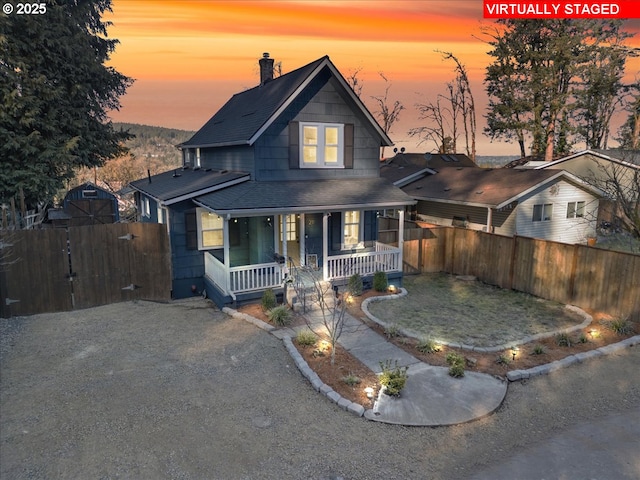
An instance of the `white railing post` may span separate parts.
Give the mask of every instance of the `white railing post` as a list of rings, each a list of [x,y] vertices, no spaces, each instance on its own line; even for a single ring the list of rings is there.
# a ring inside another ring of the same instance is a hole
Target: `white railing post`
[[[329,213],[325,212],[323,215],[322,231],[323,241],[322,253],[323,259],[322,263],[323,265],[323,280],[329,280],[328,252],[328,245],[329,241],[328,236],[328,219]]]

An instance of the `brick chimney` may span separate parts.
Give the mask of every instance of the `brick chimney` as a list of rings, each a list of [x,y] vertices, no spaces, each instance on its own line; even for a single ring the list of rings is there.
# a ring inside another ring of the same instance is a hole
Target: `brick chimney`
[[[260,72],[260,85],[263,85],[274,78],[274,60],[269,57],[269,52],[264,52],[263,57],[259,60]]]

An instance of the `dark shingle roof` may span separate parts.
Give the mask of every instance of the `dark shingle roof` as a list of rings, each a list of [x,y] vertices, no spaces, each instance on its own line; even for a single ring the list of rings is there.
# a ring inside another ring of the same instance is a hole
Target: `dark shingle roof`
[[[348,209],[364,206],[375,208],[379,206],[380,208],[413,204],[416,202],[398,188],[379,178],[363,178],[361,179],[342,179],[270,182],[246,182],[195,198],[196,202],[217,212],[236,212],[256,210],[303,211],[324,211],[327,207]]]
[[[264,84],[236,94],[224,104],[206,124],[190,139],[178,146],[185,148],[226,146],[251,144],[261,130],[270,124],[281,110],[285,106],[300,93],[300,88],[306,86],[306,82],[315,77],[317,73],[327,68],[338,80],[351,96],[356,105],[363,113],[377,130],[382,140],[384,145],[392,145],[391,141],[361,101],[352,91],[342,76],[332,63],[327,55],[317,60],[286,74],[269,81]]]
[[[459,168],[446,168],[441,170],[436,174],[425,177],[404,187],[403,191],[412,197],[421,200],[432,200],[495,207],[511,201],[526,192],[551,179],[555,176],[566,176],[572,178],[567,172],[556,170],[503,169]],[[584,189],[593,190],[592,188],[581,184],[579,180],[574,178]]]
[[[327,57],[325,56],[311,63],[257,87],[236,94],[224,104],[206,124],[190,139],[181,145],[184,147],[213,146],[235,144],[247,144],[253,136],[269,119],[278,109]]]
[[[243,172],[231,172],[224,170],[192,169],[175,169],[151,177],[151,182],[148,177],[130,183],[131,187],[166,204],[170,204],[180,199],[188,198],[206,193],[212,189],[218,188],[230,182],[248,180],[250,174]]]

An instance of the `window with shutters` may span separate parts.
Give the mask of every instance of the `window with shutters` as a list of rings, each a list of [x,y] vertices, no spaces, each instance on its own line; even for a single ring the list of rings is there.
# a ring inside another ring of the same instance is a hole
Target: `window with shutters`
[[[300,168],[344,168],[344,125],[340,124],[314,123],[303,123],[301,122],[299,126],[300,130]]]

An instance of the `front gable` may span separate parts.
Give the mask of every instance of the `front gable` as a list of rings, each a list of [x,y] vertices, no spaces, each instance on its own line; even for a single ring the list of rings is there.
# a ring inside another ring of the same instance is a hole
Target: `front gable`
[[[284,179],[296,179],[379,176],[379,147],[392,145],[391,141],[327,56],[303,67],[234,96],[188,141],[180,145],[183,151],[185,164],[205,168],[219,168],[248,171],[254,180],[273,181]]]

